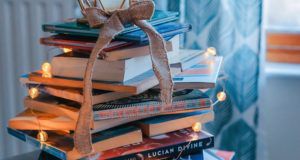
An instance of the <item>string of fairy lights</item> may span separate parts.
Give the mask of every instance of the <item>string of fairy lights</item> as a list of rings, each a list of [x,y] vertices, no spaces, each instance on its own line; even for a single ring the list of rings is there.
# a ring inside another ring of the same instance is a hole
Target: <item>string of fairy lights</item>
[[[36,116],[37,123],[38,125],[39,131],[37,135],[37,139],[42,143],[47,142],[48,138],[48,136],[47,132],[42,129],[38,116]],[[51,78],[53,77],[52,72],[52,68],[50,63],[46,62],[44,63],[43,63],[41,67],[42,75],[43,78]],[[38,86],[32,87],[28,90],[29,97],[32,99],[38,98],[40,94],[39,88],[40,84],[36,85]],[[213,101],[212,107],[221,102],[226,100],[226,94],[224,90],[222,91],[217,93],[216,97],[217,99],[214,103]],[[212,57],[217,55],[216,49],[214,47],[210,47],[209,49],[208,47],[205,53],[205,56],[208,58]],[[201,131],[202,129],[202,125],[199,121],[191,126],[193,131],[196,132],[196,133]],[[63,51],[66,52],[73,51],[64,47]],[[32,114],[35,115],[37,114],[31,109]],[[182,153],[184,151],[183,149]]]

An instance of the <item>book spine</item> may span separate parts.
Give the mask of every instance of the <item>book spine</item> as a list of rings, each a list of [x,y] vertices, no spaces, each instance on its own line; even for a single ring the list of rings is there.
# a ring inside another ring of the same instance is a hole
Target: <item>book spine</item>
[[[52,146],[48,145],[44,143],[42,143],[36,139],[32,137],[28,136],[25,134],[17,130],[11,129],[12,128],[7,128],[8,133],[13,136],[37,148],[39,148],[44,151],[62,160],[66,160],[66,153]]]
[[[153,149],[145,151],[119,157],[108,159],[111,160],[137,160],[144,159],[151,160],[171,158],[175,158],[179,156],[183,156],[191,154],[196,153],[202,152],[202,150],[214,147],[214,137],[209,137],[211,138],[202,139],[194,141],[187,142],[171,146],[160,148]]]
[[[208,108],[212,105],[210,100],[205,98],[205,99],[188,100],[175,102],[171,105],[167,106],[162,110],[163,105],[161,103],[157,103],[142,105],[133,105],[133,106],[114,109],[110,109],[98,111],[94,111],[94,120],[101,120],[119,118],[126,118],[156,114],[169,112],[173,112],[187,110],[195,109]]]

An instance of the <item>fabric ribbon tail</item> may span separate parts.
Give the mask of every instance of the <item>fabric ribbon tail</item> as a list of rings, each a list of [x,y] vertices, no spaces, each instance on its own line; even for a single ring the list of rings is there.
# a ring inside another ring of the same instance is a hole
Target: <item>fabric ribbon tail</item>
[[[135,19],[134,24],[141,28],[148,36],[149,41],[150,45],[152,63],[154,72],[159,81],[160,88],[161,90],[161,94],[160,96],[162,103],[169,105],[172,103],[173,86],[173,82],[169,64],[165,42],[163,38],[147,21],[143,20],[136,20]]]
[[[114,36],[121,32],[124,28],[121,22],[118,18],[116,14],[115,14],[110,17],[111,20],[102,27],[95,47],[92,52],[88,61],[87,66],[84,77],[84,78],[83,101],[78,118],[74,136],[74,152],[78,152],[79,155],[90,155],[93,151],[91,137],[90,127],[93,120],[92,109],[93,104],[92,101],[92,77],[94,65],[97,59],[99,54],[101,54],[102,50],[110,43]]]

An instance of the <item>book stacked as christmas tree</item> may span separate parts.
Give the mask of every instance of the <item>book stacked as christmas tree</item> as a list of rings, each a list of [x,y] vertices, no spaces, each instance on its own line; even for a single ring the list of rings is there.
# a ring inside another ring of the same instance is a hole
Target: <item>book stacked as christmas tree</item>
[[[206,51],[196,50],[186,50],[180,49],[180,43],[179,35],[191,30],[191,25],[178,23],[178,13],[156,10],[150,22],[166,41],[166,48],[174,83],[173,104],[162,109],[163,105],[159,99],[159,83],[152,69],[148,37],[144,32],[135,26],[128,25],[124,31],[115,37],[96,62],[93,77],[93,122],[91,126],[93,147],[96,152],[100,153],[100,159],[164,159],[187,155],[193,153],[200,153],[205,149],[213,147],[215,138],[210,134],[200,130],[201,125],[214,119],[211,100],[201,89],[213,88],[216,83],[222,61],[221,57],[215,56],[212,48]],[[69,154],[73,148],[73,137],[83,97],[83,79],[89,55],[95,45],[99,31],[76,21],[43,24],[43,31],[56,33],[49,37],[41,38],[41,44],[61,48],[62,53],[53,57],[51,63],[43,63],[42,69],[21,76],[20,81],[28,87],[29,96],[24,98],[24,111],[9,121],[8,132],[12,135],[24,141],[40,148],[44,151],[60,159],[69,159]]]

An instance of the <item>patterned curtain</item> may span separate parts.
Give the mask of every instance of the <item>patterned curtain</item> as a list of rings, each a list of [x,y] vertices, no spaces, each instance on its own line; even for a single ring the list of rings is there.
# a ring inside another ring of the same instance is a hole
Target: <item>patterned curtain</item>
[[[243,160],[252,160],[256,159],[256,153],[257,145],[256,141],[257,135],[256,131],[258,123],[258,118],[257,93],[259,69],[260,38],[261,30],[262,5],[262,0],[168,0],[157,0],[157,7],[169,10],[181,11],[181,21],[193,24],[193,30],[184,37],[184,45],[186,48],[203,49],[212,46],[218,49],[218,54],[225,57],[222,73],[226,78],[220,82],[214,90],[210,91],[212,97],[224,87],[228,95],[227,101],[214,107],[216,117],[215,121],[206,125],[206,129],[216,136],[216,148],[224,150],[232,150],[236,152],[236,159]]]

